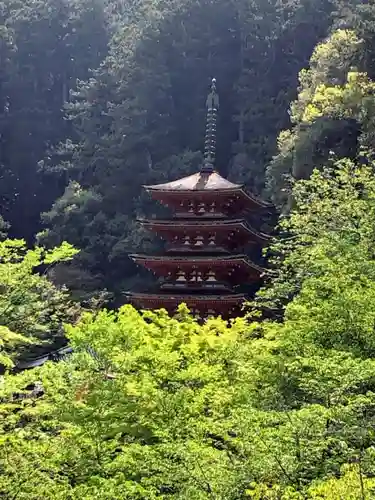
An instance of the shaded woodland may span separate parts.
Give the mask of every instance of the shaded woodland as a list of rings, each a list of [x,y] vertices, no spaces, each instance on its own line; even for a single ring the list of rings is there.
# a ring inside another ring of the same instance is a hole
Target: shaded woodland
[[[243,500],[375,499],[375,326],[375,4],[355,0],[0,0],[0,497],[9,500],[119,500],[130,499]],[[142,191],[142,185],[171,180],[196,171],[202,159],[207,91],[212,76],[217,78],[220,101],[217,170],[273,204],[280,219],[267,252],[268,272],[264,284],[247,308],[245,317],[227,323],[217,317],[199,325],[183,305],[173,319],[164,312],[139,312],[124,303],[123,292],[149,280],[127,257],[132,251],[152,251],[158,244],[136,224],[136,218],[160,211]],[[60,362],[17,373],[18,364],[68,343],[74,353]]]
[[[102,0],[49,0],[45,2],[2,2],[1,89],[1,216],[10,226],[9,235],[52,246],[67,240],[81,250],[73,266],[55,271],[57,281],[62,280],[81,297],[103,288],[117,295],[141,279],[127,256],[133,249],[152,244],[133,221],[150,207],[141,192],[142,183],[170,179],[194,171],[201,158],[204,135],[206,93],[212,75],[218,79],[221,102],[218,145],[218,168],[221,173],[247,186],[257,194],[264,193],[266,172],[277,150],[277,138],[281,130],[290,128],[289,108],[297,93],[299,71],[307,66],[313,50],[334,28],[355,16],[339,3],[327,1],[236,1],[106,2]],[[268,196],[278,196],[281,182],[276,185],[271,181]],[[290,167],[283,164],[276,167],[274,159],[271,169],[279,171]]]

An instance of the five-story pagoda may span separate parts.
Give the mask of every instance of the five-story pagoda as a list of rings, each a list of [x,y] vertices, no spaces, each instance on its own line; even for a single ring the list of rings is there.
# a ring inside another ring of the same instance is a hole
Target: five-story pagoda
[[[245,192],[242,185],[232,183],[219,175],[214,168],[216,148],[216,121],[219,102],[214,78],[207,101],[207,121],[204,162],[198,173],[172,182],[156,185],[145,186],[146,191],[156,200],[173,211],[173,216],[167,220],[141,220],[141,224],[167,241],[165,253],[161,255],[148,255],[136,254],[130,256],[135,262],[151,271],[162,280],[156,291],[141,293],[130,293],[130,300],[136,306],[143,309],[156,309],[165,308],[172,314],[181,303],[185,303],[191,311],[201,317],[212,315],[220,315],[226,319],[240,314],[242,305],[246,298],[246,294],[240,291],[241,285],[259,282],[263,269],[250,260],[243,250],[250,245],[260,246],[269,239],[267,235],[258,232],[249,225],[244,218],[244,214],[253,215],[270,205]]]

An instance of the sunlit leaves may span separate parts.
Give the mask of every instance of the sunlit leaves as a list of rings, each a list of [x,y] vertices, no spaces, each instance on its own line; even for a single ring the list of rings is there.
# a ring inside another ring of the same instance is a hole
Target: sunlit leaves
[[[373,142],[374,125],[373,120],[375,102],[373,97],[374,83],[364,70],[365,59],[364,55],[366,44],[355,31],[338,29],[316,47],[310,61],[310,67],[300,72],[300,85],[297,99],[291,105],[291,120],[294,126],[290,131],[282,131],[279,136],[278,146],[279,152],[268,168],[268,183],[276,204],[283,207],[288,212],[290,208],[292,185],[291,179],[309,178],[314,168],[321,168],[328,161],[330,153],[335,152],[337,156],[354,158],[359,151],[358,142],[363,146],[370,146]]]
[[[14,332],[12,337],[5,341],[4,348],[7,353],[19,353],[35,350],[39,344],[43,344],[63,335],[62,328],[63,322],[68,322],[77,318],[79,307],[73,304],[70,300],[66,289],[59,289],[52,284],[47,277],[45,269],[49,269],[56,263],[69,260],[78,252],[71,245],[64,243],[52,250],[45,250],[40,246],[29,250],[23,240],[8,240],[0,241],[0,323],[8,333]],[[21,342],[21,337],[15,337],[16,334],[25,337],[26,343]],[[30,340],[34,341],[36,345],[30,346]],[[18,339],[17,344],[10,341]]]

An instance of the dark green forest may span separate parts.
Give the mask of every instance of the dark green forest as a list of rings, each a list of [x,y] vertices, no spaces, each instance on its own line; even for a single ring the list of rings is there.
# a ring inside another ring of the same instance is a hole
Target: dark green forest
[[[353,27],[361,40],[371,40],[371,10],[364,10],[360,3],[321,0],[287,1],[142,1],[66,0],[21,2],[2,2],[1,85],[1,217],[10,225],[9,236],[53,247],[66,240],[81,250],[72,266],[55,268],[55,279],[66,284],[82,298],[104,289],[117,296],[140,280],[136,269],[127,257],[128,253],[150,243],[133,221],[149,207],[140,185],[174,178],[195,170],[200,160],[204,140],[205,102],[209,82],[213,75],[218,81],[221,105],[218,129],[218,170],[236,182],[244,182],[251,191],[283,202],[284,173],[292,171],[302,175],[312,169],[306,163],[305,152],[313,162],[317,156],[324,159],[326,150],[338,149],[343,155],[356,149],[360,125],[354,116],[347,119],[324,116],[302,132],[298,117],[293,115],[293,141],[281,135],[279,151],[276,142],[282,130],[291,130],[290,105],[298,96],[299,72],[307,67],[316,46],[345,25]],[[318,83],[331,83],[333,77],[344,79],[350,63],[356,63],[359,71],[372,71],[371,42],[359,49],[350,34],[343,33],[345,48],[338,54],[334,42],[326,42],[318,61],[311,61],[311,77],[306,91],[313,93]],[[332,67],[337,65],[339,74],[331,75]]]
[[[0,497],[9,500],[147,500],[162,499],[201,500],[372,500],[375,494],[375,3],[357,0],[0,0]],[[169,181],[197,171],[204,147],[206,98],[212,76],[216,78],[219,96],[217,171],[275,206],[277,222],[266,254],[268,269],[265,281],[243,316],[228,323],[217,317],[198,323],[182,304],[175,318],[163,311],[139,312],[125,302],[124,292],[149,280],[128,257],[134,251],[151,251],[157,244],[135,221],[160,210],[145,194],[141,185]],[[19,372],[20,363],[68,343],[74,352],[64,360]]]

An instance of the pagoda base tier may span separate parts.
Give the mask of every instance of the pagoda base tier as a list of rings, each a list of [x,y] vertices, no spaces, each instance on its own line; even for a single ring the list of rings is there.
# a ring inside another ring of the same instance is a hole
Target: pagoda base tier
[[[221,316],[225,319],[231,317],[239,316],[242,310],[242,306],[246,300],[246,296],[242,294],[205,295],[171,294],[161,292],[157,293],[129,293],[128,296],[132,304],[137,308],[151,310],[165,309],[171,314],[175,313],[180,304],[185,303],[188,308],[192,313],[202,318],[210,316]]]

